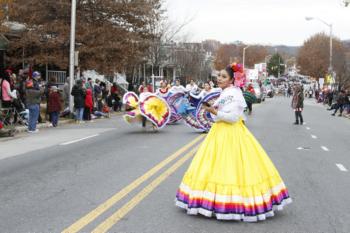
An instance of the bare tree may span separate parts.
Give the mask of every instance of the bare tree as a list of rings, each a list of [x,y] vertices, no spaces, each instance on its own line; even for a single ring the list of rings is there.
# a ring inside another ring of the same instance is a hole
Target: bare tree
[[[298,64],[300,67],[303,74],[309,75],[317,79],[324,76],[328,73],[329,61],[329,36],[323,33],[320,33],[313,36],[304,42],[304,45],[300,48],[299,53],[297,59]],[[344,75],[346,71],[345,67],[345,50],[342,42],[338,39],[333,39],[333,67],[339,77]]]

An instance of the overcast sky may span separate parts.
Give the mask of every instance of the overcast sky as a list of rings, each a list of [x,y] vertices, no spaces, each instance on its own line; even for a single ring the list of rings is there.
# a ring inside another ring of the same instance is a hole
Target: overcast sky
[[[324,32],[329,33],[329,27],[317,21],[306,21],[304,16],[311,16],[320,18],[334,25],[333,27],[334,35],[342,39],[350,39],[350,6],[346,8],[342,5],[342,0],[239,0],[165,0],[165,7],[167,8],[169,19],[173,22],[181,23],[193,17],[193,19],[190,24],[186,26],[182,33],[188,35],[190,41],[201,41],[205,39],[215,39],[224,42],[233,42],[238,40],[250,44],[281,45],[302,45],[305,39],[318,32]]]

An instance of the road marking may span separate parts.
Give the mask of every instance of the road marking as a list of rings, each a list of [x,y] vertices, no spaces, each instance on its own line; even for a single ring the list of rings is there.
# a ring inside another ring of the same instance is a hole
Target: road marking
[[[316,135],[312,135],[310,136],[314,139],[317,139],[317,136]]]
[[[325,151],[329,151],[329,149],[327,147],[323,146],[320,147]]]
[[[310,127],[306,127],[307,131],[308,130],[312,129]]]
[[[198,147],[196,147],[183,157],[179,160],[172,166],[163,173],[141,191],[127,203],[99,225],[91,233],[105,233],[127,214],[145,198],[156,188],[165,180],[194,155]]]
[[[99,136],[99,134],[94,134],[96,135],[93,135],[79,139],[63,143],[59,144],[62,146],[68,145],[79,142],[85,140]]]
[[[310,150],[312,148],[308,147],[298,147],[297,150]]]
[[[339,169],[340,171],[344,172],[348,172],[348,171],[345,167],[344,165],[340,164],[336,164],[336,165]]]
[[[75,233],[79,231],[98,217],[114,205],[124,197],[152,176],[159,171],[168,164],[174,160],[205,137],[206,136],[202,134],[186,145],[181,148],[170,156],[164,160],[148,171],[143,175],[135,180],[127,186],[110,198],[93,210],[78,220],[66,229],[61,232],[65,233]]]

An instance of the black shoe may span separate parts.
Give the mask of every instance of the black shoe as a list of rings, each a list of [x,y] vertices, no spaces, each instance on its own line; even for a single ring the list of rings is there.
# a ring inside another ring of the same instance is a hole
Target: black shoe
[[[335,116],[335,114],[330,114],[333,116]]]
[[[299,122],[295,122],[292,124],[296,125],[299,125]]]

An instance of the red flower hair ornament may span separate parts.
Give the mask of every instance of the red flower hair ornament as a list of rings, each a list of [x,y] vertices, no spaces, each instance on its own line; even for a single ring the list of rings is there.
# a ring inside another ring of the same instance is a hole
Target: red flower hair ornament
[[[240,88],[245,86],[247,82],[247,80],[246,76],[244,72],[243,65],[238,63],[233,63],[231,66],[232,71],[233,69],[234,77],[234,86],[239,87],[241,87]]]

